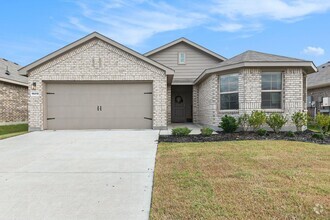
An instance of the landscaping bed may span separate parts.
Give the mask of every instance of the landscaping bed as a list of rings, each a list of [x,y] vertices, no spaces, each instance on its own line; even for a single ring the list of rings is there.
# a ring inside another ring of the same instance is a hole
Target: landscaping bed
[[[222,141],[245,140],[280,140],[297,141],[314,143],[323,144],[330,144],[330,136],[325,136],[323,140],[312,137],[315,132],[308,130],[298,133],[294,133],[294,137],[289,137],[289,132],[281,132],[277,134],[273,132],[267,132],[266,136],[261,136],[254,132],[243,132],[229,133],[219,132],[210,136],[194,135],[183,136],[165,135],[161,135],[159,138],[159,142],[174,142],[178,143],[183,142],[211,142]]]

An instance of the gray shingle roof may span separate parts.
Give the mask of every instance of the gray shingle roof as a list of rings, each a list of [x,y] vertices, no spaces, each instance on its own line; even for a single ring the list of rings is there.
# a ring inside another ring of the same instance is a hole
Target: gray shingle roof
[[[224,61],[213,67],[207,69],[195,80],[195,84],[201,81],[208,75],[213,73],[231,70],[247,67],[269,67],[273,68],[294,67],[302,67],[307,74],[314,73],[317,69],[313,62],[289,57],[270,54],[249,50],[245,52],[234,57]]]
[[[304,62],[305,60],[276,55],[259,52],[250,50],[247,51],[238,55],[234,57],[229,59],[222,62],[218,65],[219,67],[222,66],[232,65],[244,62]]]
[[[328,86],[326,85],[330,86],[330,61],[318,67],[318,72],[308,75],[307,80],[307,87],[310,88],[314,88]]]
[[[21,66],[15,63],[2,58],[0,58],[0,81],[4,81],[21,84],[26,84],[27,86],[28,81],[27,77],[20,75],[18,71],[21,67]],[[8,69],[9,74],[10,75],[6,74],[6,73]]]

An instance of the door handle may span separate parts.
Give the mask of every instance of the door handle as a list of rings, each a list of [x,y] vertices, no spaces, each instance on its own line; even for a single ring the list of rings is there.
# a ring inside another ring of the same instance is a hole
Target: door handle
[[[99,106],[97,106],[97,111],[99,111]]]
[[[102,111],[102,106],[100,106],[100,111]]]

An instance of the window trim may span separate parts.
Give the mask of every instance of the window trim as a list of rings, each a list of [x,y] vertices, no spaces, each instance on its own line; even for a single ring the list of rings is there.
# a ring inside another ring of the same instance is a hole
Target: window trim
[[[283,110],[283,100],[284,76],[284,72],[282,71],[268,71],[266,72],[261,72],[261,107],[260,105],[261,109],[262,109],[266,111],[279,110]],[[281,90],[275,89],[277,90],[263,90],[262,87],[262,75],[265,74],[273,74],[276,73],[281,74]],[[280,93],[280,99],[281,97],[280,104],[280,108],[263,108],[262,105],[262,93]]]
[[[185,65],[186,63],[186,53],[184,52],[178,52],[178,64],[181,65]],[[182,53],[184,57],[184,61],[182,63],[181,60],[181,55]]]
[[[221,91],[221,77],[228,76],[237,76],[237,78],[239,82],[239,73],[228,73],[230,74],[219,75],[219,79],[218,80],[219,84],[218,88],[219,90],[219,99],[218,97],[219,103],[219,110],[222,112],[234,112],[239,110],[239,83],[238,81],[237,83],[237,89],[236,91],[222,92]],[[225,95],[226,94],[237,94],[238,96],[238,108],[236,109],[222,109],[221,106],[221,95]]]

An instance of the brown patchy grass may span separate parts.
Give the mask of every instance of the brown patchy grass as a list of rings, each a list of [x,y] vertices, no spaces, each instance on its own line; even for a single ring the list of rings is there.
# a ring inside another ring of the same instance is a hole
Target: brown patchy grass
[[[296,142],[280,141],[236,141],[232,142],[186,143],[161,143],[158,148],[155,173],[151,214],[151,219],[290,219],[330,219],[330,146]]]

